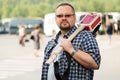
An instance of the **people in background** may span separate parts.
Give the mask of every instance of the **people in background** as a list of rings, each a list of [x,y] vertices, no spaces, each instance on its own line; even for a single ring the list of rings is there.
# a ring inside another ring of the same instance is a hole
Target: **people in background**
[[[34,55],[37,57],[39,57],[39,53],[38,52],[40,48],[40,28],[41,30],[40,25],[36,25],[34,28],[34,29],[31,33],[31,39],[33,40],[34,44]]]
[[[19,43],[21,46],[25,46],[24,40],[27,34],[26,35],[26,31],[23,25],[21,23],[19,26],[18,24],[19,30],[18,29],[19,39]]]
[[[112,35],[114,31],[114,24],[110,21],[108,21],[107,28],[107,32],[106,30],[109,40],[109,44],[111,44],[112,36]]]

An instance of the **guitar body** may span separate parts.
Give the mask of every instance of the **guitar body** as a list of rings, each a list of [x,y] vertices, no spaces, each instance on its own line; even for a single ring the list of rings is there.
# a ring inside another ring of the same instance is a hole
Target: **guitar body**
[[[88,31],[95,32],[96,32],[96,29],[100,29],[97,27],[100,27],[101,23],[101,20],[100,15],[99,15],[96,13],[92,13],[85,15],[82,19],[79,24],[80,26],[84,25],[86,27],[84,29]]]

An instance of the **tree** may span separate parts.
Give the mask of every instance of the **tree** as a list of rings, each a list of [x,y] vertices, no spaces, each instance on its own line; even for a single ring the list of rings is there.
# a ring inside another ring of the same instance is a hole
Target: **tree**
[[[17,17],[44,17],[45,14],[50,13],[55,11],[56,6],[62,2],[68,2],[72,4],[75,8],[76,11],[79,12],[77,11],[86,12],[103,12],[103,13],[107,11],[108,12],[114,11],[118,11],[119,13],[120,7],[119,8],[120,0],[108,0],[110,1],[106,0],[0,0],[0,18],[4,18]]]

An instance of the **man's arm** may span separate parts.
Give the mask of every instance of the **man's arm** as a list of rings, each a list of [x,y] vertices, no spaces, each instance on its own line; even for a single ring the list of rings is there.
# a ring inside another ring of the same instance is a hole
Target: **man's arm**
[[[77,50],[72,57],[81,64],[85,67],[87,68],[98,69],[99,67],[93,58],[87,53],[80,50]],[[72,53],[74,49],[71,43],[68,39],[64,39],[64,40],[61,44],[61,45],[65,51],[67,51],[71,56],[71,52]]]

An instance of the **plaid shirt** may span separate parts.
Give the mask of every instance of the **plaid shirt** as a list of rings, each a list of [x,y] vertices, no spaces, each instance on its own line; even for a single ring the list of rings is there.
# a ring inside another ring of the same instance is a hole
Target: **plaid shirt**
[[[99,48],[96,40],[92,34],[91,32],[83,30],[83,31],[80,32],[72,41],[72,45],[73,45],[75,49],[79,49],[88,53],[95,61],[99,66],[100,64],[100,62],[101,58]],[[94,72],[94,70],[92,69],[87,68],[83,66],[79,63],[73,58],[71,58],[70,68],[70,72],[69,75],[68,80],[93,80]],[[48,43],[45,49],[44,54],[45,52],[44,56],[44,60],[42,68],[42,71],[41,80],[47,80],[47,76],[49,65],[44,63],[47,61],[45,60],[48,60],[50,57],[51,53],[53,49],[57,44],[57,41],[60,34],[60,32],[56,35],[55,39],[53,39],[50,41]],[[60,76],[63,76],[64,73],[68,67],[68,63],[66,55],[65,56],[66,52],[64,51],[60,53],[61,55],[58,61],[59,63],[59,70]],[[74,25],[74,28],[73,26],[64,37],[65,38],[67,38],[77,29]]]

